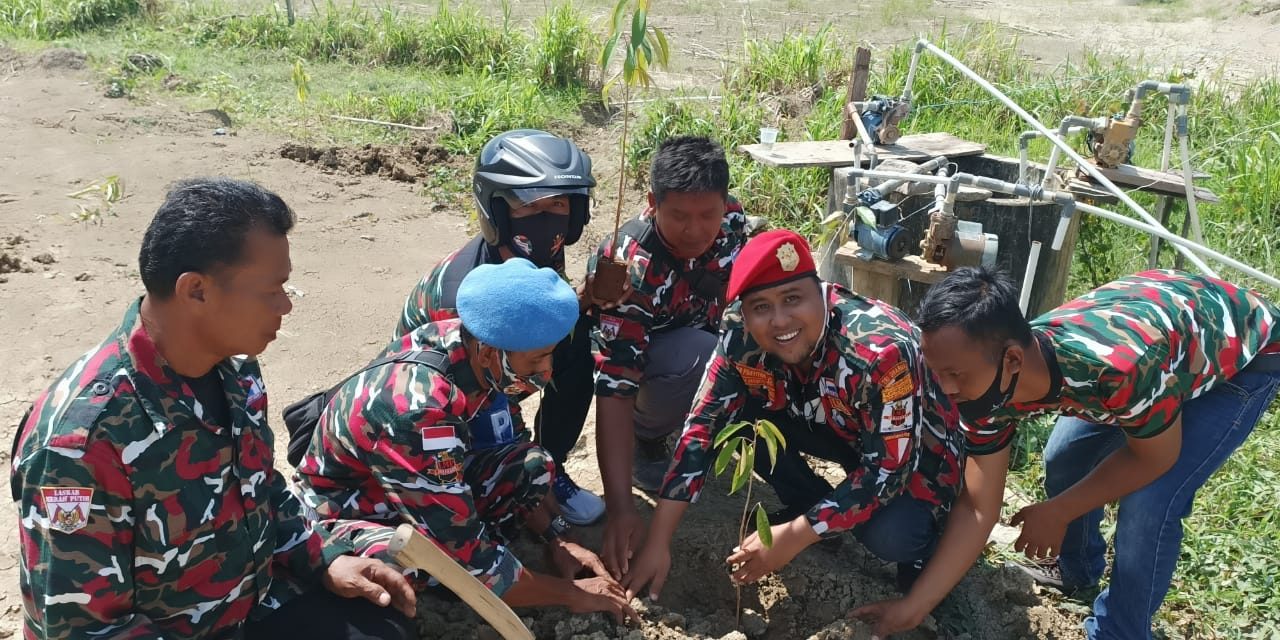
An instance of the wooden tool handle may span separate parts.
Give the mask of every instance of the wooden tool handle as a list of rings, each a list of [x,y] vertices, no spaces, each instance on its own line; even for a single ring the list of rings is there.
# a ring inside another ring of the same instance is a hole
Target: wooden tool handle
[[[487,622],[506,640],[534,640],[534,636],[515,613],[491,591],[451,558],[409,524],[400,524],[389,543],[388,552],[395,562],[403,567],[420,569],[425,571],[458,596]]]

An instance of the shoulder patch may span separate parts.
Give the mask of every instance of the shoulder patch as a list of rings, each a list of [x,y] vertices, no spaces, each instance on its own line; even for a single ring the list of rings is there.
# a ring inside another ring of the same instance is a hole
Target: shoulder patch
[[[94,489],[86,487],[58,487],[42,486],[40,490],[49,529],[66,533],[72,533],[87,526]]]
[[[911,395],[915,389],[915,384],[906,363],[900,361],[876,381],[881,390],[881,399],[883,403],[888,404]]]
[[[755,367],[741,363],[735,363],[735,367],[738,371],[743,381],[748,388],[754,391],[764,390],[767,394],[768,399],[771,405],[776,399],[776,382],[774,376],[769,372],[764,369]]]
[[[83,449],[87,442],[90,432],[105,408],[113,393],[113,388],[109,378],[103,377],[94,380],[80,391],[50,423],[55,427],[48,440],[48,446],[69,449]]]

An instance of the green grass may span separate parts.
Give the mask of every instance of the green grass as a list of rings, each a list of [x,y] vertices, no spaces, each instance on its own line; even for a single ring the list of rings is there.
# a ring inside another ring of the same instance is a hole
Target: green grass
[[[580,113],[598,102],[594,62],[600,28],[573,4],[556,4],[527,28],[482,15],[474,6],[442,3],[429,15],[332,3],[317,6],[292,25],[275,9],[250,13],[214,5],[155,7],[133,0],[0,0],[0,37],[28,50],[54,43],[87,51],[104,77],[136,95],[165,92],[160,85],[169,76],[182,79],[174,91],[189,110],[220,108],[239,123],[331,145],[407,141],[412,133],[331,120],[330,113],[443,128],[437,142],[467,158],[496,132],[515,127],[542,127],[570,136],[588,130]],[[852,44],[824,29],[765,41],[747,40],[719,85],[643,97],[653,99],[637,110],[626,161],[642,185],[650,156],[662,138],[695,132],[716,137],[729,151],[734,190],[749,212],[813,236],[826,203],[827,170],[771,170],[732,150],[757,138],[761,124],[780,124],[783,140],[832,139],[838,132]],[[1173,637],[1275,638],[1280,607],[1280,561],[1269,550],[1280,537],[1274,494],[1280,468],[1280,417],[1273,410],[1247,444],[1201,492],[1187,526],[1184,557],[1160,619]],[[1222,204],[1200,207],[1208,243],[1271,274],[1280,268],[1280,112],[1280,81],[1273,77],[1230,88],[1209,83],[1193,97],[1191,126],[1196,167],[1214,176],[1205,183],[1222,197]],[[1138,61],[1126,66],[1087,56],[1048,72],[1035,69],[1003,36],[987,28],[936,34],[933,40],[956,54],[1049,125],[1067,114],[1099,115],[1119,111],[1127,88],[1147,76],[1174,80]],[[904,132],[945,131],[987,144],[994,153],[1013,155],[1023,122],[934,56],[923,57],[915,88],[915,102]],[[1085,218],[1070,284],[1072,294],[1144,266],[1146,238],[1110,223]],[[1050,424],[1040,421],[1026,424],[1017,437],[1011,485],[1024,496],[1041,496],[1041,452]],[[908,69],[909,44],[877,53],[869,93],[898,94]],[[1136,164],[1157,164],[1164,105],[1156,98],[1139,135]],[[431,177],[431,190],[466,184],[466,176],[442,164]],[[299,102],[291,76],[299,60],[310,77],[308,100]],[[164,64],[140,70],[127,57],[140,52],[154,54]],[[1033,158],[1047,156],[1047,142],[1032,145]],[[923,7],[917,0],[896,0],[894,6]],[[1227,278],[1258,285],[1226,270]],[[1162,261],[1172,265],[1173,253],[1166,248]],[[1280,291],[1263,289],[1275,300]]]

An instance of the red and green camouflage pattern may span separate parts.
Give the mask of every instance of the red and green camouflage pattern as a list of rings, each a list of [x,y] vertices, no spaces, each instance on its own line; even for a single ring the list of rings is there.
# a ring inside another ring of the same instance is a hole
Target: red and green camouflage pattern
[[[231,359],[217,365],[232,418],[232,425],[210,425],[189,386],[164,361],[140,321],[138,301],[133,302],[116,332],[78,359],[36,402],[20,429],[11,481],[19,511],[22,590],[27,638],[109,637],[116,638],[233,638],[246,618],[264,616],[304,589],[314,587],[330,559],[349,550],[340,543],[327,545],[305,516],[304,509],[273,465],[273,435],[267,423],[267,400],[258,365],[253,359]]]
[[[963,475],[962,439],[955,405],[948,399],[919,354],[919,329],[897,309],[878,301],[861,297],[835,284],[824,284],[829,312],[825,336],[814,355],[814,366],[807,375],[785,364],[759,347],[745,329],[739,303],[734,303],[725,313],[716,350],[710,361],[659,495],[664,499],[696,501],[714,457],[710,444],[721,429],[737,421],[767,418],[780,412],[818,428],[828,428],[860,453],[862,462],[828,495],[808,512],[807,519],[820,536],[856,529],[872,517],[876,509],[901,495],[909,495],[935,506],[935,517],[941,519],[949,510],[961,486]]]
[[[529,433],[521,428],[513,445],[480,454],[472,450],[467,422],[491,403],[470,366],[457,319],[427,324],[391,343],[381,355],[434,348],[449,357],[445,375],[427,366],[409,362],[392,363],[367,370],[342,384],[322,415],[308,451],[298,468],[298,483],[305,501],[316,513],[320,526],[349,541],[358,554],[379,557],[394,526],[408,521],[500,596],[521,576],[522,564],[503,542],[498,530],[503,520],[513,516],[521,519],[541,501],[550,485],[553,464],[549,455],[529,442]]]
[[[1280,310],[1255,292],[1218,279],[1170,270],[1152,270],[1126,277],[1100,287],[1031,321],[1033,332],[1049,341],[1064,382],[1058,391],[1051,390],[1049,400],[1009,404],[988,417],[964,426],[969,453],[983,455],[996,452],[1011,443],[1017,422],[1028,417],[1050,413],[1074,416],[1101,424],[1117,425],[1136,438],[1154,437],[1172,425],[1181,414],[1182,403],[1202,395],[1240,371],[1259,353],[1280,350]]]
[[[678,265],[673,263],[674,259],[656,259],[640,245],[639,239],[622,231],[616,257],[629,263],[632,292],[623,304],[609,311],[597,311],[597,325],[593,332],[593,340],[597,348],[596,395],[600,397],[631,397],[636,396],[647,362],[645,353],[651,334],[680,327],[701,328],[714,331],[719,327],[731,264],[747,239],[747,219],[740,204],[730,196],[720,232],[711,248],[702,255]],[[686,275],[692,272],[717,281],[719,294],[714,298],[700,293]],[[589,260],[588,273],[593,272],[598,261],[609,253],[610,237],[605,237]],[[640,220],[652,223],[654,212],[651,208],[641,214]]]

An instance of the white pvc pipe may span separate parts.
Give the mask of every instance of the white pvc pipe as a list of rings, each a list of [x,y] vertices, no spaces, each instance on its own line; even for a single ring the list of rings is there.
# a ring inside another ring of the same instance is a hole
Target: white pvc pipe
[[[961,72],[1016,113],[1075,162],[1096,181],[1108,189],[1123,203],[1148,222],[1150,227],[1172,236],[1159,222],[1129,196],[1076,152],[1070,146],[993,85],[948,53],[922,38],[917,45],[927,48]],[[1183,243],[1175,243],[1177,250],[1204,273],[1216,277],[1217,273],[1211,268]]]
[[[1042,243],[1034,240],[1031,244],[1027,265],[1022,284],[1019,301],[1019,306],[1024,318],[1027,314],[1032,287],[1036,273],[1041,251]]]
[[[1157,225],[1151,225],[1105,209],[1083,203],[1077,203],[1077,207],[1083,211],[1156,236],[1178,248],[1185,249],[1187,253],[1198,252],[1227,266],[1236,269],[1273,287],[1280,288],[1280,279],[1265,273],[1209,248],[1183,238]]]
[[[868,167],[874,169],[878,164],[878,155],[869,133],[861,119],[860,113],[853,118],[859,138],[862,142],[863,148],[867,153],[869,157]]]
[[[1164,131],[1164,141],[1161,154],[1160,171],[1167,172],[1169,168],[1171,159],[1175,119],[1175,103],[1170,99],[1167,110],[1167,119]],[[1158,265],[1160,242],[1159,238],[1154,237],[1150,238],[1150,250],[1148,260],[1148,266],[1153,268]],[[1166,219],[1170,206],[1168,202],[1170,196],[1163,195],[1159,196],[1161,209],[1165,212]],[[1162,225],[1165,220],[1161,220]]]
[[[1081,116],[1070,115],[1063,118],[1059,125],[1058,136],[1065,138],[1072,129],[1073,125],[1090,130],[1094,130],[1106,126],[1105,118],[1089,118]],[[1056,146],[1051,150],[1050,158],[1041,184],[1047,188],[1051,186],[1055,170],[1060,159],[1061,149]]]
[[[1204,240],[1200,223],[1196,195],[1196,190],[1193,180],[1193,174],[1189,151],[1189,136],[1184,132],[1179,137],[1181,157],[1186,194],[1187,209],[1191,230],[1191,237],[1197,242],[1203,244]],[[1180,117],[1185,118],[1187,108],[1184,104],[1179,106]]]

